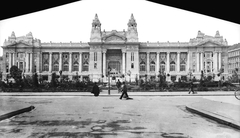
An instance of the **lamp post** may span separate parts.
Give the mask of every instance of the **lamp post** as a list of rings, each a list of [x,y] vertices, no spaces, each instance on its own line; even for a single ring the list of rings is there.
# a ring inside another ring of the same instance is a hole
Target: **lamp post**
[[[110,73],[111,69],[112,68],[108,67],[108,95],[110,95]]]
[[[189,67],[189,71],[190,79],[191,80],[192,75],[192,71]]]

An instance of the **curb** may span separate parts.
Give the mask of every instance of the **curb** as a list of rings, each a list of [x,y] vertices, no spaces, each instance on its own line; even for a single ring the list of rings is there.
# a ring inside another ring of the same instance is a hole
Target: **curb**
[[[239,130],[240,130],[240,123],[238,123],[235,121],[231,119],[225,117],[218,114],[212,113],[208,111],[205,111],[201,109],[197,109],[193,107],[189,106],[186,106],[186,109],[191,112],[194,113],[195,113],[204,117],[208,118],[217,122],[221,124],[223,124]]]
[[[159,94],[135,94],[127,93],[131,96],[160,96],[164,97],[173,96],[234,96],[234,94],[196,94],[192,95],[188,94],[161,94],[163,95]],[[95,96],[92,94],[0,94],[0,96]],[[100,94],[99,97],[107,97],[118,96],[119,98],[120,94],[109,94],[111,95],[105,94]]]
[[[1,121],[8,118],[21,114],[25,112],[28,112],[34,109],[35,107],[34,106],[30,106],[30,107],[25,108],[11,112],[3,115],[0,115],[0,121]]]

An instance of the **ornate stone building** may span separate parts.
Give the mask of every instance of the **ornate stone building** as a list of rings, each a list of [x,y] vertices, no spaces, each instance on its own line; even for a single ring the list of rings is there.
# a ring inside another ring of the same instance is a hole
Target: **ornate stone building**
[[[234,71],[236,71],[239,77],[240,75],[240,43],[236,44],[232,45],[234,46],[229,47],[228,52],[228,73],[230,74],[234,74]]]
[[[55,71],[58,75],[60,70],[62,70],[64,76],[73,79],[77,76],[81,78],[89,78],[94,81],[103,81],[107,80],[107,73],[108,67],[112,67],[111,74],[118,76],[124,76],[127,81],[135,81],[136,78],[140,78],[157,79],[160,71],[170,75],[169,79],[176,79],[180,78],[185,79],[190,77],[189,74],[199,79],[201,71],[205,71],[205,75],[210,75],[217,74],[220,68],[224,69],[223,75],[228,75],[227,64],[227,52],[228,46],[227,42],[217,31],[215,36],[208,36],[199,31],[196,38],[190,39],[190,42],[156,42],[152,43],[148,42],[139,42],[138,39],[137,23],[132,14],[127,24],[127,31],[118,31],[114,30],[110,31],[101,30],[101,24],[97,14],[96,14],[92,24],[90,42],[86,43],[71,43],[52,43],[42,43],[39,39],[33,38],[32,33],[27,34],[26,36],[16,37],[13,31],[12,35],[4,42],[3,49],[3,80],[9,74],[9,70],[12,65],[16,65],[23,71],[25,75],[32,75],[32,73],[36,72],[44,79],[51,80],[51,73]]]

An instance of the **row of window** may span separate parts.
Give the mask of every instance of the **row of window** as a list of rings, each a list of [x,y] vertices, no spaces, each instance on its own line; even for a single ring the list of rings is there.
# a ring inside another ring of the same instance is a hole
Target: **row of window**
[[[171,63],[173,64],[170,64],[170,71],[176,71],[176,69],[177,65],[175,63]],[[160,64],[160,66],[159,71],[164,72],[166,69],[166,65],[164,64]],[[146,71],[146,66],[143,62],[141,65],[140,63],[140,71]],[[180,64],[180,71],[186,71],[186,64]],[[150,72],[155,71],[155,64],[150,64]]]
[[[236,50],[238,51],[229,52],[228,55],[230,57],[235,56],[239,56],[240,54],[240,50]]]
[[[62,68],[62,71],[69,71],[69,65],[68,64],[64,64]],[[73,65],[72,71],[79,71],[79,66],[80,65],[77,64]],[[58,64],[54,64],[52,70],[53,71],[59,71],[59,65]],[[47,64],[43,65],[43,71],[49,71],[49,66],[50,65]],[[82,67],[82,71],[88,71],[88,65],[83,65]]]

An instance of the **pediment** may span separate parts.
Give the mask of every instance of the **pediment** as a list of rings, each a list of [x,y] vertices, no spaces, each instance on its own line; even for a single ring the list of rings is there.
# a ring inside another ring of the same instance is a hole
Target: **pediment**
[[[125,41],[124,38],[121,37],[116,35],[112,35],[110,36],[109,36],[105,38],[105,42],[124,42]]]
[[[208,41],[200,43],[196,46],[199,47],[217,47],[222,46],[222,45],[212,41]]]
[[[21,42],[15,43],[17,42],[13,43],[7,46],[10,47],[20,47],[18,48],[25,47],[33,47],[27,43]]]

